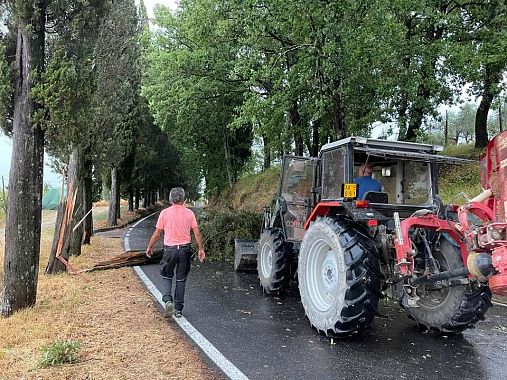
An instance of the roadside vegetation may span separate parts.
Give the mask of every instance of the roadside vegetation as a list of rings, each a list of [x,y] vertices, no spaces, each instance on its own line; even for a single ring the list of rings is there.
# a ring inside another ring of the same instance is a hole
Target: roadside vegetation
[[[0,379],[66,379],[89,378],[112,379],[160,379],[164,378],[209,379],[220,378],[217,374],[209,370],[197,350],[186,341],[177,327],[166,321],[130,268],[84,273],[77,275],[59,274],[44,277],[44,268],[42,264],[39,272],[38,295],[36,305],[16,313],[9,318],[0,318]],[[72,258],[72,265],[79,269],[89,268],[93,263],[118,255],[121,251],[119,240],[95,236],[91,245],[84,247],[81,256]],[[42,230],[41,251],[41,263],[47,262],[52,240],[53,227]],[[3,269],[3,257],[0,255],[0,288],[2,287]],[[4,237],[0,236],[0,250],[4,249]]]
[[[473,198],[481,192],[479,157],[483,150],[480,148],[475,148],[473,144],[463,144],[459,145],[448,145],[442,153],[443,155],[451,156],[475,160],[475,163],[463,165],[442,165],[439,169],[439,194],[445,204],[449,203],[460,204],[465,203],[468,198]]]

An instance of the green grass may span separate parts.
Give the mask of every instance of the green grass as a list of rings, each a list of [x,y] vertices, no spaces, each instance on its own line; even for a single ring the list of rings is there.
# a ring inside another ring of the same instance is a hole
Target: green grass
[[[474,197],[482,191],[480,183],[480,172],[479,161],[475,163],[464,165],[441,165],[439,169],[439,194],[445,204],[452,203],[461,204],[467,201],[464,195],[470,198]],[[444,155],[477,160],[484,149],[476,149],[473,144],[465,144],[461,145],[453,145],[446,147],[443,152]]]
[[[465,196],[471,198],[481,193],[480,178],[480,171],[478,163],[474,164],[460,166],[456,165],[451,165],[441,166],[439,170],[439,194],[445,204],[453,203],[456,204],[463,204],[466,200]]]
[[[63,364],[75,363],[78,359],[78,353],[81,346],[79,342],[68,340],[64,341],[62,340],[58,340],[49,345],[45,345],[41,348],[42,356],[39,361],[39,367],[45,368]]]
[[[99,214],[97,214],[93,213],[93,218],[94,222],[98,222],[103,221],[108,219],[109,213],[107,212],[103,212]],[[122,205],[124,206],[120,206],[120,214],[124,213],[128,208],[128,205]]]
[[[459,145],[450,145],[445,148],[442,154],[448,156],[464,158],[476,160],[478,159],[483,150],[482,148],[475,148],[473,144],[463,144]]]
[[[217,197],[211,200],[211,207],[221,209],[233,209],[260,213],[264,207],[270,204],[272,200],[276,195],[278,190],[280,173],[280,167],[274,167],[253,175],[243,177],[235,184],[233,188],[225,191]]]

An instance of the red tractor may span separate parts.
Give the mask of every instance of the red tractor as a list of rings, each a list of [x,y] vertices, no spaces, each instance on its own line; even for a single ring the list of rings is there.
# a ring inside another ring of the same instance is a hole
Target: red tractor
[[[461,331],[482,320],[491,303],[492,293],[507,295],[507,131],[493,138],[480,158],[483,193],[461,206],[444,205],[437,194],[437,165],[467,164],[472,161],[438,155],[440,146],[352,137],[324,145],[318,158],[288,156],[284,158],[276,206],[265,210],[263,230],[259,242],[237,242],[236,269],[243,269],[255,254],[260,283],[266,293],[280,293],[286,290],[292,280],[297,279],[302,303],[310,323],[326,335],[339,335],[364,329],[372,322],[381,297],[386,296],[396,299],[412,318],[429,329],[443,331]],[[374,177],[382,186],[381,191],[370,191],[358,200],[358,185],[354,183],[359,166],[370,163]]]

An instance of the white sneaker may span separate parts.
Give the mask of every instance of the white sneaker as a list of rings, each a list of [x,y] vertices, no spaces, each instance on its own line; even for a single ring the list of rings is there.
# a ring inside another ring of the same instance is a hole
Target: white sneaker
[[[174,305],[172,301],[167,301],[165,304],[165,308],[164,317],[169,318],[173,313],[174,309]]]

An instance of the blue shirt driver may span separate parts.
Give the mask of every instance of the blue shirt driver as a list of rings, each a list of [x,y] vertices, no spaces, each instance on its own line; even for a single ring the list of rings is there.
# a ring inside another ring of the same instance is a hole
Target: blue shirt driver
[[[359,171],[359,177],[355,178],[354,183],[358,185],[358,194],[357,199],[363,199],[365,194],[370,191],[377,192],[382,192],[382,185],[376,180],[372,178],[373,169],[372,165],[367,163],[360,166]]]

